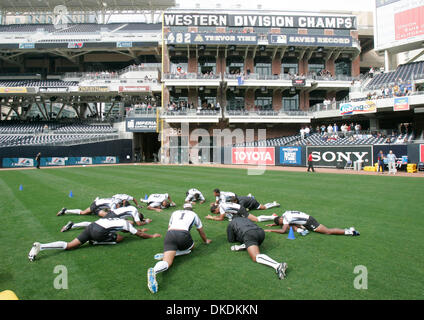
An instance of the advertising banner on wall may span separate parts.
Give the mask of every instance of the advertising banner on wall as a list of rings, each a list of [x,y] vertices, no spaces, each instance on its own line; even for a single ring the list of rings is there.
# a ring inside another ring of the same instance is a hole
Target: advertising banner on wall
[[[408,97],[401,97],[399,98],[394,98],[394,111],[409,111],[410,109],[409,101]]]
[[[67,159],[69,158],[61,157],[51,157],[47,158],[41,158],[41,166],[63,166],[67,165]]]
[[[4,168],[23,167],[34,167],[34,163],[35,163],[34,159],[30,158],[3,158],[2,165]]]
[[[377,111],[377,107],[375,101],[371,100],[365,100],[367,101],[363,101],[344,103],[340,105],[340,113],[342,116],[369,113],[374,113]]]
[[[275,148],[245,147],[247,148],[232,148],[232,164],[238,164],[259,165],[275,165]]]
[[[94,164],[115,164],[119,163],[119,158],[118,158],[114,156],[106,156],[104,157],[95,157],[94,160]]]
[[[302,163],[302,148],[300,147],[280,147],[280,158],[279,163],[282,165],[301,165]]]
[[[156,132],[156,128],[157,124],[155,118],[127,118],[126,121],[126,131],[129,132]]]
[[[321,167],[345,167],[348,162],[351,161],[353,165],[356,161],[362,161],[362,166],[373,166],[373,147],[371,146],[308,146],[306,151],[308,156],[311,152],[312,155],[314,166]]]

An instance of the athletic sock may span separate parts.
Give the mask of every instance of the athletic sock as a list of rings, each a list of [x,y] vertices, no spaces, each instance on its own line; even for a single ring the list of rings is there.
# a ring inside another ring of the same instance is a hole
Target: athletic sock
[[[61,241],[56,241],[58,242],[53,242],[45,244],[40,244],[40,251],[47,250],[56,249],[61,250],[65,250],[67,247],[67,242]]]
[[[72,225],[71,229],[81,228],[84,227],[84,228],[90,225],[92,223],[90,222],[79,222],[81,223],[76,223]]]
[[[71,214],[80,215],[82,210],[78,209],[73,209],[69,210],[67,210],[66,209],[65,214]]]
[[[278,205],[274,203],[268,203],[264,205],[266,209],[270,209],[276,207],[278,207]]]
[[[279,263],[274,260],[268,256],[264,254],[258,254],[256,257],[256,262],[262,264],[269,266],[277,270]]]
[[[258,216],[257,218],[259,222],[272,221],[275,219],[275,216],[271,216],[273,215],[269,216],[261,215],[262,216]]]
[[[166,271],[169,267],[168,263],[165,261],[159,261],[161,262],[157,262],[153,269],[154,269],[155,274]]]

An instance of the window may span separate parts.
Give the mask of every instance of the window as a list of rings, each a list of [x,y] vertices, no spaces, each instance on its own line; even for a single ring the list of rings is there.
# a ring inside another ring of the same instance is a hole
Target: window
[[[286,111],[295,111],[299,110],[299,96],[297,95],[293,97],[284,97],[282,98],[282,102],[283,110]]]

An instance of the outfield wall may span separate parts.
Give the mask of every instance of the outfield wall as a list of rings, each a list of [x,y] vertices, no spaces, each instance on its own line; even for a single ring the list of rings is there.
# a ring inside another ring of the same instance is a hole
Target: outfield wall
[[[303,167],[307,166],[307,159],[309,154],[312,153],[315,168],[316,167],[339,168],[344,168],[348,162],[363,161],[362,166],[374,166],[380,149],[386,155],[391,149],[397,158],[408,157],[408,163],[417,163],[424,160],[424,145],[415,144],[401,145],[393,144],[391,145],[355,145],[333,146],[287,146],[265,147],[230,147],[222,148],[221,164],[273,166],[284,166]]]
[[[127,163],[132,162],[133,155],[132,148],[132,139],[116,140],[78,145],[68,146],[30,146],[10,147],[0,148],[0,166],[5,167],[29,167],[34,166],[36,154],[40,152],[42,156],[41,162],[41,166],[76,165],[110,163]],[[130,158],[126,159],[128,155]]]

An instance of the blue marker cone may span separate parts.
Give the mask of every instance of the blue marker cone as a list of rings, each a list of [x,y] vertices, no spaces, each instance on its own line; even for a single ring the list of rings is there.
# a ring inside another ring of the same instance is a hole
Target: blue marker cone
[[[21,184],[19,187],[20,192],[21,191],[23,190],[23,186]]]
[[[287,239],[293,240],[296,239],[294,235],[294,232],[292,227],[290,227],[290,229],[289,234]]]
[[[70,191],[69,196],[71,199],[73,197],[73,193],[74,192]]]
[[[148,198],[148,195],[146,193],[144,199],[145,200],[149,199]]]

